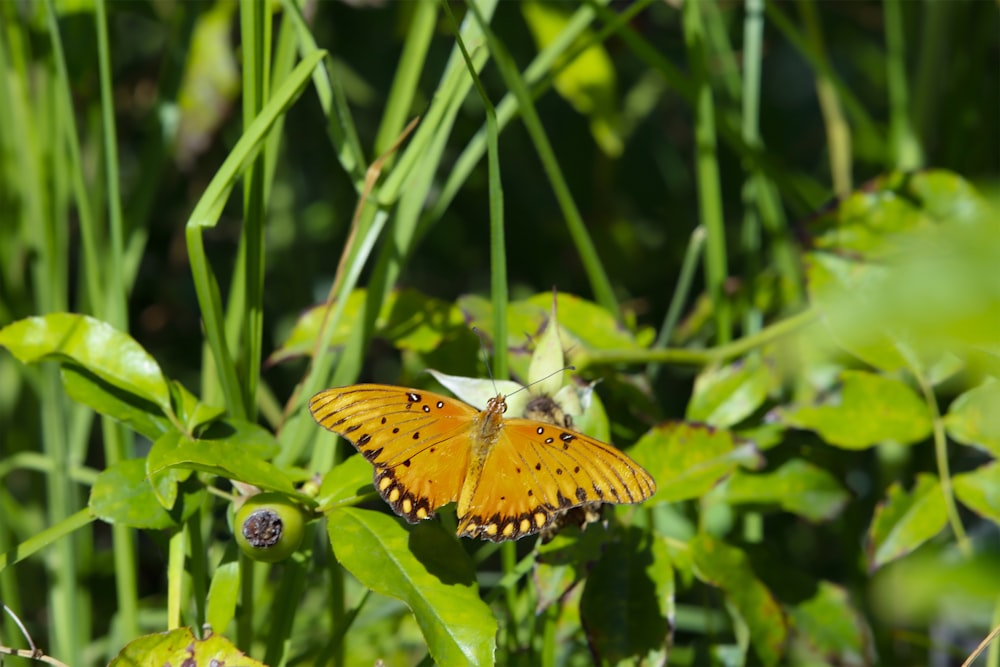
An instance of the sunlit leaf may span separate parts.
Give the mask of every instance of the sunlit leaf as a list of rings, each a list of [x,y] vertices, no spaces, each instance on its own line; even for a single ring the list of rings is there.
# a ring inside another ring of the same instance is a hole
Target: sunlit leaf
[[[735,425],[749,416],[763,404],[774,383],[774,377],[768,364],[754,356],[733,364],[706,369],[696,379],[693,394],[688,404],[686,418],[692,421],[701,421],[713,426],[727,428]]]
[[[706,426],[681,422],[668,422],[655,427],[645,434],[628,453],[651,473],[657,483],[657,492],[647,503],[674,502],[702,496],[739,466],[757,467],[761,462],[758,452],[752,445],[740,442],[728,431],[714,429]]]
[[[958,500],[981,516],[1000,525],[1000,463],[994,461],[969,472],[955,475],[952,480],[954,492]]]
[[[337,508],[328,515],[328,533],[337,560],[361,582],[375,592],[401,600],[412,610],[427,642],[429,653],[439,665],[464,664],[493,665],[497,624],[488,606],[480,600],[473,564],[454,536],[449,534],[436,522],[426,521],[406,530],[398,520],[385,514],[354,508]]]
[[[806,278],[811,300],[823,315],[823,321],[834,341],[845,350],[878,369],[889,371],[905,368],[908,363],[900,351],[895,338],[874,318],[865,319],[869,313],[877,310],[879,290],[888,278],[888,271],[884,266],[867,264],[821,253],[811,253],[806,256]]]
[[[34,363],[47,358],[72,362],[114,387],[158,406],[165,416],[173,413],[167,381],[155,359],[131,337],[104,322],[88,316],[69,313],[56,313],[48,315],[23,319],[0,329],[0,343],[23,363]]]
[[[815,431],[829,444],[848,449],[864,449],[885,441],[909,444],[921,441],[930,435],[932,424],[930,413],[926,405],[913,389],[901,381],[862,371],[846,371],[840,375],[842,384],[838,399],[823,405],[790,407],[778,412],[783,422],[793,427]]]
[[[138,665],[187,665],[200,667],[211,665],[238,665],[242,667],[266,667],[264,664],[247,656],[239,650],[224,636],[208,632],[204,639],[197,639],[190,628],[185,627],[158,634],[146,635],[129,642],[110,663],[108,667],[134,667]]]
[[[461,313],[457,307],[441,300],[429,297],[411,289],[392,291],[384,301],[375,322],[374,335],[389,340],[398,349],[426,352],[436,349],[453,331],[466,326]],[[280,348],[269,357],[268,363],[279,363],[287,359],[312,354],[326,314],[325,303],[310,309],[300,316],[291,332]],[[367,296],[366,290],[358,289],[350,293],[341,318],[327,345],[340,346],[346,343],[353,328],[358,325]]]
[[[237,420],[225,420],[213,424],[196,438],[192,439],[182,434],[174,432],[158,439],[147,456],[147,473],[152,477],[164,470],[175,468],[201,471],[275,491],[294,493],[294,487],[288,475],[267,460],[276,454],[279,447],[272,434],[257,425]]]
[[[620,134],[615,68],[610,57],[600,42],[595,40],[590,30],[584,30],[577,38],[576,43],[591,42],[573,61],[559,71],[554,81],[555,89],[580,113],[589,117],[591,124],[591,131],[598,144],[608,156],[617,157],[622,153],[623,143]],[[522,13],[539,49],[543,49],[556,39],[566,28],[571,18],[570,11],[558,4],[530,1],[521,4]]]
[[[979,447],[996,456],[1000,456],[1000,382],[993,381],[962,393],[952,402],[944,419],[945,425],[949,436],[958,442]]]
[[[366,493],[374,493],[373,483],[373,467],[363,456],[352,456],[338,464],[324,476],[317,499],[320,508],[328,508],[340,502],[361,496]]]
[[[868,532],[866,548],[870,570],[874,570],[909,553],[941,531],[947,522],[945,500],[939,481],[933,475],[919,474],[913,489],[909,492],[905,491],[900,484],[895,483],[889,488],[886,499],[877,506]]]

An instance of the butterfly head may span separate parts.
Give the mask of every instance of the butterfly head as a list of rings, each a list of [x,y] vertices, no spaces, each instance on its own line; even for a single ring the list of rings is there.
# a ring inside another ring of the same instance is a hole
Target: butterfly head
[[[499,416],[506,412],[507,408],[507,403],[503,394],[498,394],[494,397],[489,399],[487,403],[486,412],[491,415]]]

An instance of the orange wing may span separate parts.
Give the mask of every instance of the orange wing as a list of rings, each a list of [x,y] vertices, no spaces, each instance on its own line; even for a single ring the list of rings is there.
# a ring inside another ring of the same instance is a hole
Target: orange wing
[[[579,433],[541,422],[523,419],[505,419],[495,445],[484,460],[478,479],[470,479],[467,483],[475,485],[468,506],[459,518],[459,535],[499,541],[518,538],[538,532],[550,524],[558,511],[592,502],[617,503],[637,503],[653,495],[656,488],[653,478],[640,466],[616,448]]]
[[[431,517],[436,509],[458,499],[468,470],[470,449],[470,427],[478,412],[475,408],[451,398],[420,390],[386,385],[360,384],[321,391],[310,400],[309,407],[314,419],[322,426],[347,438],[374,467],[374,486],[395,511],[412,523]]]

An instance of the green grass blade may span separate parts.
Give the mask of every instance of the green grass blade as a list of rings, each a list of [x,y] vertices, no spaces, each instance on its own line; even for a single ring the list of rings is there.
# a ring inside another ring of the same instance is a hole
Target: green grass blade
[[[233,416],[245,418],[247,404],[241,392],[233,360],[226,342],[222,306],[218,286],[206,257],[201,236],[202,228],[215,226],[236,180],[263,147],[267,136],[277,118],[285,112],[298,97],[310,79],[313,70],[325,54],[318,51],[306,58],[296,67],[255,119],[249,125],[220,168],[195,207],[187,223],[186,234],[191,267],[206,332],[227,406]]]
[[[506,48],[494,34],[475,3],[471,2],[469,6],[479,23],[489,46],[490,51],[505,82],[517,98],[523,120],[535,147],[566,221],[570,234],[591,284],[596,301],[616,317],[621,317],[613,289],[570,191],[557,159],[536,111],[527,86]]]
[[[697,90],[695,109],[695,129],[696,163],[700,216],[707,233],[706,254],[706,285],[713,307],[713,312],[716,329],[716,341],[720,344],[727,344],[732,338],[732,310],[726,293],[725,284],[729,273],[727,255],[725,228],[719,171],[716,153],[715,114],[713,96],[706,63],[711,56],[707,49],[701,17],[702,6],[697,3],[686,3],[683,10],[683,25],[693,77]]]

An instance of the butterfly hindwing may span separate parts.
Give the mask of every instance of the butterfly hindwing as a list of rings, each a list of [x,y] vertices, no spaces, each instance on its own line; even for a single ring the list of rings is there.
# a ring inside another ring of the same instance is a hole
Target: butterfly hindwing
[[[374,467],[374,484],[379,493],[393,508],[395,512],[412,523],[430,517],[437,508],[458,499],[468,466],[470,426],[478,413],[475,409],[457,400],[420,390],[384,385],[362,384],[322,391],[310,400],[310,409],[318,424],[347,438]]]
[[[518,538],[538,532],[550,524],[561,511],[592,502],[621,503],[637,503],[655,493],[655,484],[651,476],[625,454],[611,446],[579,433],[545,423],[522,419],[505,419],[496,443],[485,460],[466,512],[459,520],[459,534],[499,541]]]

